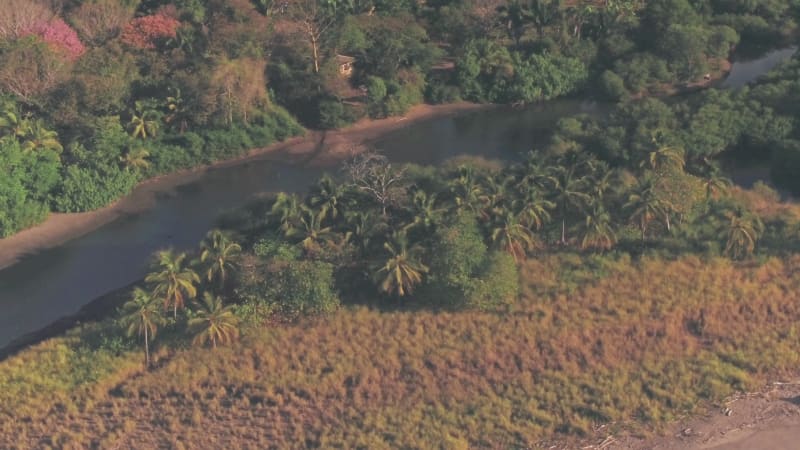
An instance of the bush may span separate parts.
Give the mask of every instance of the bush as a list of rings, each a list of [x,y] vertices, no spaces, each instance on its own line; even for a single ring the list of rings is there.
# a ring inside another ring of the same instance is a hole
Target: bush
[[[514,303],[519,294],[519,277],[517,267],[512,256],[508,253],[495,251],[488,255],[480,272],[474,279],[470,290],[465,300],[466,305],[472,308],[483,310],[494,310]]]
[[[83,212],[101,208],[110,204],[130,192],[137,182],[137,177],[134,172],[111,167],[104,170],[99,170],[72,165],[67,168],[59,195],[56,196],[55,203],[56,210],[60,212]]]
[[[272,298],[278,311],[287,316],[292,317],[303,315],[313,315],[331,313],[339,307],[340,301],[334,289],[333,265],[324,262],[314,261],[289,261],[281,264],[271,281],[272,289]]]
[[[428,102],[434,104],[438,104],[453,103],[461,101],[460,91],[459,91],[458,87],[441,83],[432,83],[428,85],[425,93],[425,97]]]
[[[600,79],[600,88],[603,95],[608,99],[614,101],[619,101],[627,97],[628,93],[623,79],[613,71],[605,70]]]
[[[322,129],[337,129],[346,126],[348,122],[344,105],[338,99],[325,99],[320,102],[319,106],[320,122],[319,124]]]

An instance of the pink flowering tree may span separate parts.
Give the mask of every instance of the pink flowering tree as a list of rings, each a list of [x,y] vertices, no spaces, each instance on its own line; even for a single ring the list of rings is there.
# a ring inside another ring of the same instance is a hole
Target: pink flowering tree
[[[37,36],[51,48],[56,51],[64,54],[69,60],[75,60],[81,56],[85,51],[85,47],[74,30],[60,18],[55,18],[45,22],[40,22],[23,31],[20,36],[26,36],[33,35]]]
[[[180,27],[180,21],[168,16],[161,14],[155,14],[137,18],[128,23],[124,28],[121,35],[122,42],[131,47],[142,49],[154,49],[168,40],[176,37],[178,28]]]

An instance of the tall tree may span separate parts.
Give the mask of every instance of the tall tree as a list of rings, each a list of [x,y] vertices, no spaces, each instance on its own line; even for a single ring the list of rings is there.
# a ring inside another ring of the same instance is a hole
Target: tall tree
[[[565,158],[552,168],[553,177],[556,181],[553,191],[553,201],[556,205],[559,211],[561,218],[561,244],[566,246],[567,242],[566,230],[567,226],[567,218],[570,213],[581,208],[590,202],[593,197],[589,194],[590,186],[590,179],[586,172],[590,165],[590,162],[580,159],[569,161]]]
[[[214,296],[209,292],[205,292],[203,296],[203,300],[198,311],[188,322],[190,329],[194,331],[195,335],[193,342],[196,345],[203,345],[209,342],[213,348],[235,341],[239,336],[239,318],[235,315],[231,306],[224,306],[220,297]]]
[[[208,233],[205,240],[201,244],[201,255],[200,260],[207,265],[206,274],[206,279],[210,282],[217,280],[220,288],[224,289],[225,285],[231,274],[235,272],[238,268],[238,259],[242,250],[241,246],[220,230],[216,229]]]
[[[195,271],[185,265],[186,253],[177,254],[171,249],[158,252],[154,266],[155,271],[145,276],[145,282],[154,284],[153,295],[163,300],[165,310],[172,306],[174,318],[177,318],[177,309],[184,307],[187,298],[194,298],[197,294],[196,284],[201,280]]]
[[[629,196],[623,207],[624,210],[628,211],[630,220],[638,224],[641,234],[641,239],[644,244],[648,227],[653,220],[659,218],[663,218],[667,220],[669,209],[667,203],[658,196],[653,181],[649,178],[645,178],[637,185]]]
[[[319,74],[322,57],[322,46],[329,35],[333,30],[338,18],[335,9],[318,0],[287,0],[284,4],[284,9],[291,19],[297,23],[300,31],[305,37],[310,48],[314,72]]]
[[[511,255],[517,264],[526,257],[527,252],[536,246],[536,240],[530,229],[525,226],[520,222],[519,218],[509,211],[507,211],[502,216],[496,217],[496,221],[491,230],[491,239],[495,246],[500,249],[507,252]]]
[[[123,315],[122,320],[127,327],[127,333],[131,338],[135,335],[142,336],[144,340],[145,354],[145,366],[150,367],[150,343],[156,336],[159,327],[165,323],[161,308],[158,304],[156,298],[146,291],[138,287],[134,289],[132,299],[124,304],[122,312]]]
[[[384,242],[384,249],[389,255],[389,259],[376,271],[375,277],[381,291],[390,294],[394,294],[400,297],[411,294],[416,286],[422,282],[422,276],[430,270],[419,259],[420,248],[415,246],[409,248],[406,236],[402,234],[398,234],[394,236],[394,242]]]

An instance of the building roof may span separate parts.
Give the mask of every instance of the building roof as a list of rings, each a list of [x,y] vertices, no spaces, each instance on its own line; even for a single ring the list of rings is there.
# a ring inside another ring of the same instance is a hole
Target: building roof
[[[350,56],[341,55],[337,54],[336,56],[335,54],[335,59],[338,64],[344,64],[351,63],[355,62],[355,58]]]

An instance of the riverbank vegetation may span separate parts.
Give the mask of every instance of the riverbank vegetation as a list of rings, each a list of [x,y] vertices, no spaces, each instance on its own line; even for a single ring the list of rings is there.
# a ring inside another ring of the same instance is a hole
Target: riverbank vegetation
[[[151,274],[127,296],[119,314],[38,345],[0,363],[2,435],[22,446],[212,446],[227,442],[274,445],[278,447],[529,446],[543,439],[590,439],[601,425],[611,424],[614,433],[648,430],[794,369],[799,357],[792,344],[799,315],[793,294],[799,285],[800,210],[763,184],[745,192],[721,178],[695,175],[681,148],[657,145],[614,167],[558,135],[549,146],[510,166],[482,160],[457,160],[438,168],[393,165],[379,154],[364,152],[345,164],[339,177],[324,176],[305,196],[285,194],[255,200],[248,208],[227,216],[192,255],[165,250],[154,256]]]
[[[394,164],[379,153],[362,148],[336,172],[320,178],[307,193],[263,196],[224,216],[194,252],[158,251],[144,280],[110,300],[121,304],[116,314],[28,348],[0,362],[0,447],[311,447],[418,448],[529,447],[549,439],[587,439],[598,433],[648,431],[796,369],[800,357],[795,344],[799,314],[795,293],[800,285],[800,209],[762,182],[743,190],[724,176],[719,161],[724,155],[772,160],[776,180],[792,187],[797,135],[795,103],[797,61],[792,61],[749,88],[733,91],[711,90],[687,99],[623,101],[606,116],[564,118],[540,146],[510,163],[459,158],[437,167]],[[590,2],[285,2],[66,2],[58,17],[3,37],[2,55],[50,55],[73,63],[55,85],[17,92],[4,103],[0,152],[9,174],[0,180],[0,230],[6,235],[49,212],[93,209],[113,201],[144,177],[223,158],[303,131],[294,118],[310,126],[339,126],[359,117],[399,114],[416,101],[468,100],[528,103],[602,85],[604,96],[625,100],[700,77],[740,39],[773,43],[794,27],[797,11],[779,2],[610,2],[604,7]],[[115,75],[98,79],[93,56]],[[94,87],[116,93],[115,101],[97,97]],[[55,35],[63,49],[51,55]],[[667,38],[652,43],[653,29]],[[338,93],[358,88],[354,99]]]
[[[613,100],[637,97],[701,79],[715,70],[743,37],[748,44],[770,46],[784,40],[796,27],[797,8],[789,2],[692,2],[685,0],[577,2],[553,0],[507,1],[451,0],[431,2],[394,1],[242,0],[72,1],[12,0],[0,16],[0,95],[0,171],[0,237],[41,222],[49,211],[76,212],[100,208],[129,193],[138,180],[227,158],[302,132],[297,122],[316,128],[340,128],[360,118],[399,115],[422,101],[437,103],[464,99],[477,102],[528,103],[586,91]]]

